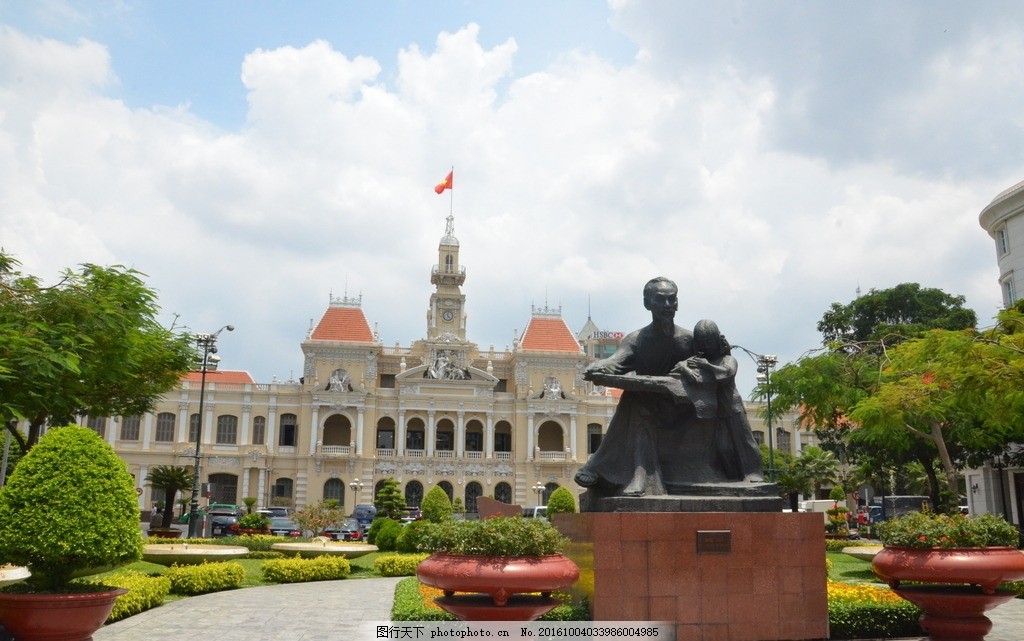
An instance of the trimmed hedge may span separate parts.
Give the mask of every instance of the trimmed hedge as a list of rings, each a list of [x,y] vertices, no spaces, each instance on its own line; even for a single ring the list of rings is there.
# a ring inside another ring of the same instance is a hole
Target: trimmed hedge
[[[351,566],[347,558],[340,556],[323,556],[307,559],[297,556],[293,558],[270,560],[264,563],[261,570],[264,579],[279,583],[293,583],[344,579],[350,574]]]
[[[121,570],[107,575],[100,580],[94,580],[89,582],[107,586],[127,589],[128,593],[116,598],[113,609],[105,623],[112,623],[155,607],[162,605],[170,590],[171,584],[167,577],[160,575],[149,575],[133,570]]]
[[[260,560],[281,559],[286,557],[286,554],[282,552],[274,550],[270,550],[268,551],[251,551],[245,554],[242,558],[252,560]]]
[[[171,581],[171,593],[189,596],[239,588],[245,577],[245,570],[241,564],[229,561],[185,566],[173,565],[167,569],[164,575]]]
[[[404,529],[401,523],[392,519],[382,518],[375,521],[373,525],[380,524],[375,534],[373,545],[376,545],[381,552],[396,551],[398,539]]]
[[[845,539],[825,539],[825,547],[827,552],[841,552],[843,548],[847,547],[868,546],[877,546],[881,544],[877,543],[874,543],[862,541]]]
[[[430,555],[426,553],[420,553],[416,554],[390,554],[378,556],[374,561],[374,567],[379,574],[385,577],[414,576],[417,566],[421,561]]]

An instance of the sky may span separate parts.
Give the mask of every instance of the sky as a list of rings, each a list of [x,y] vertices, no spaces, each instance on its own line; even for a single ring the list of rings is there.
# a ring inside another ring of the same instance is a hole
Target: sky
[[[963,296],[985,327],[1001,305],[994,242],[978,224],[978,214],[995,196],[1024,178],[1024,3],[912,1],[853,3],[659,0],[280,2],[0,0],[0,247],[47,284],[83,262],[140,270],[159,297],[162,322],[198,332],[234,325],[219,341],[221,368],[248,370],[258,382],[296,380],[302,371],[301,342],[335,296],[361,297],[364,312],[386,346],[424,338],[432,267],[451,212],[466,272],[467,337],[484,349],[510,347],[536,307],[560,308],[570,329],[581,330],[589,315],[602,330],[630,331],[650,322],[640,294],[647,279],[664,275],[680,285],[679,326],[713,318],[732,343],[787,363],[821,346],[816,324],[831,304],[908,281]],[[741,393],[755,385],[754,363],[739,352]],[[454,189],[438,196],[432,188],[454,167]]]

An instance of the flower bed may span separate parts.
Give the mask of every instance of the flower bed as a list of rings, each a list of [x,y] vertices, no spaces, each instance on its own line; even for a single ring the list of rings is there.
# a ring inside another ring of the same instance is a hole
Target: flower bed
[[[834,581],[827,581],[830,639],[850,639],[918,637],[924,634],[918,621],[921,611],[918,607],[902,599],[890,589],[867,584],[853,584]]]

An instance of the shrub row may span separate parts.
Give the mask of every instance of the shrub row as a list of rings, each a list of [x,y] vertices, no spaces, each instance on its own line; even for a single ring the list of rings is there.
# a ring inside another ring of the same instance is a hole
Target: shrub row
[[[429,555],[426,553],[420,553],[416,554],[395,554],[379,555],[374,561],[374,566],[376,570],[380,575],[385,577],[414,576],[418,564]],[[405,527],[411,527],[411,524]]]
[[[124,570],[106,575],[100,580],[90,581],[112,587],[123,588],[129,592],[116,598],[113,609],[106,622],[111,623],[142,612],[162,604],[170,591],[171,583],[167,577],[159,575],[149,575],[133,570]]]
[[[830,639],[851,639],[919,637],[924,634],[918,621],[921,611],[918,607],[903,599],[887,588],[863,584],[853,584],[828,581],[828,607]]]
[[[309,559],[299,557],[266,561],[262,567],[262,575],[266,580],[281,583],[290,583],[345,579],[352,569],[348,559],[342,556],[337,557],[325,555]]]
[[[825,542],[826,552],[841,552],[843,548],[847,547],[868,546],[876,546],[880,544],[876,543],[845,539],[826,539]]]
[[[183,566],[173,565],[168,568],[164,575],[170,580],[172,593],[189,596],[210,593],[240,587],[245,577],[245,571],[242,565],[236,562],[217,562]]]

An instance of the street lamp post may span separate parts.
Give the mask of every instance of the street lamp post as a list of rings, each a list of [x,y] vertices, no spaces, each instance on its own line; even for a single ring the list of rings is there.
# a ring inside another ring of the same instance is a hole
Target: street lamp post
[[[223,330],[234,331],[234,326],[226,325],[212,334],[206,333],[200,333],[195,336],[197,351],[203,354],[200,363],[201,380],[194,460],[193,479],[188,527],[188,538],[195,538],[200,535],[199,527],[199,503],[201,460],[200,450],[201,446],[206,375],[208,371],[215,369],[219,359],[216,355],[216,341],[219,335]]]
[[[542,495],[546,488],[539,480],[533,487],[533,491],[537,494],[537,505],[540,506],[542,505]]]
[[[771,377],[772,371],[777,364],[778,360],[775,355],[758,355],[757,362],[758,381],[764,383],[767,402],[767,421],[768,443],[768,481],[775,482],[774,453],[774,438],[772,422],[771,403],[772,392],[771,387]]]
[[[348,484],[351,489],[353,498],[353,508],[357,504],[359,499],[358,494],[362,489],[364,487],[364,483],[357,478],[355,478]]]

